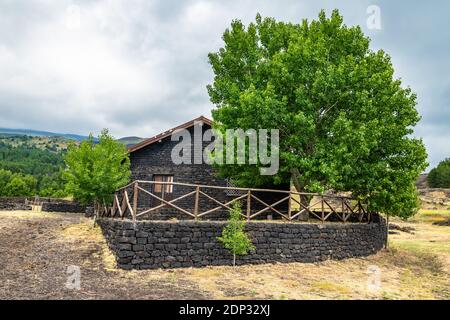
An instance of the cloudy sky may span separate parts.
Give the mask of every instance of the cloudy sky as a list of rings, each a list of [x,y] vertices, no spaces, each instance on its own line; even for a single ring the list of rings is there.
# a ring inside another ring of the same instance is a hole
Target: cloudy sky
[[[57,0],[0,0],[0,127],[34,129],[66,133],[95,134],[107,126],[116,137],[133,135],[147,137],[200,115],[210,116],[211,105],[205,87],[212,79],[213,75],[207,60],[207,54],[221,47],[221,35],[232,19],[238,18],[247,23],[253,20],[257,12],[285,21],[298,22],[305,18],[315,18],[322,7],[329,12],[334,8],[340,9],[347,25],[359,24],[371,39],[373,49],[382,48],[391,55],[398,76],[418,94],[418,109],[423,117],[416,129],[416,135],[424,138],[432,165],[449,156],[450,126],[450,24],[448,17],[450,2],[445,0],[423,1],[414,4],[410,1],[316,0],[312,1],[290,0],[179,1]],[[371,4],[380,7],[381,29],[368,27],[367,21],[371,13],[366,11]]]

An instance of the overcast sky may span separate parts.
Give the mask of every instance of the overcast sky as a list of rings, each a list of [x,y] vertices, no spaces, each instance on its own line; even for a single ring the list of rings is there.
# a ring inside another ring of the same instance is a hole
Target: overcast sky
[[[315,18],[322,7],[330,13],[333,8],[339,8],[347,25],[359,24],[371,39],[373,49],[382,48],[391,55],[397,75],[418,94],[418,110],[423,117],[416,129],[416,135],[424,138],[432,165],[449,156],[450,122],[450,1],[422,1],[414,4],[410,1],[333,1],[329,0],[231,1],[124,1],[0,0],[0,127],[34,129],[66,133],[96,134],[105,126],[117,137],[133,135],[147,137],[201,115],[210,116],[211,106],[205,86],[212,81],[213,74],[207,60],[207,54],[222,47],[221,35],[232,19],[238,18],[247,23],[253,20],[257,12],[264,16],[271,16],[284,21],[297,22],[304,18]],[[367,7],[375,4],[380,8],[381,30],[367,27]]]

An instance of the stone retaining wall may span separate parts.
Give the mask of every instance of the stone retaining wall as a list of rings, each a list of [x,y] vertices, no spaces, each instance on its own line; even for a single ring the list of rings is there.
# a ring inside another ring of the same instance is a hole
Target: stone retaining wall
[[[0,210],[5,211],[26,210],[31,210],[31,206],[25,203],[26,199],[25,197],[0,197]]]
[[[107,240],[109,246],[116,256],[118,267],[125,269],[144,269],[190,267],[198,267],[212,265],[232,265],[232,255],[216,240],[226,223],[222,222],[178,221],[137,221],[135,225],[129,220],[115,220],[101,217],[98,221]],[[328,223],[322,224],[308,223],[252,222],[247,223],[246,228],[257,250],[246,256],[238,257],[237,264],[253,264],[279,262],[315,262],[331,259],[340,259],[370,255],[383,248],[386,235],[386,225],[384,219],[378,218],[379,222],[370,224],[360,223]]]
[[[86,209],[86,206],[81,205],[79,202],[75,201],[59,199],[54,199],[49,198],[45,199],[41,199],[43,202],[42,207],[42,211],[49,212],[57,212],[78,213],[85,213]]]
[[[79,213],[83,213],[86,211],[86,207],[82,205],[75,201],[61,199],[47,198],[41,198],[38,200],[42,202],[42,211],[51,212],[58,212]],[[0,210],[8,211],[21,210],[31,210],[30,202],[34,198],[18,197],[0,197]]]

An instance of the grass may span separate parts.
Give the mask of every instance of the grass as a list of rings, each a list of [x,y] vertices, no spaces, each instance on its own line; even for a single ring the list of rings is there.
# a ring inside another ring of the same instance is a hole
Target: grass
[[[43,212],[25,211],[18,210],[16,211],[0,211],[0,219],[2,215],[3,216],[14,217],[14,219],[22,220],[33,219],[45,218],[46,219],[54,219],[58,218],[58,216],[52,213]]]
[[[108,248],[99,228],[93,226],[91,220],[81,217],[72,221],[63,223],[54,231],[55,241],[72,248],[78,248],[83,254],[82,274],[106,274],[108,281],[118,287],[132,286],[144,290],[139,297],[151,297],[153,291],[158,289],[148,284],[157,282],[161,286],[168,286],[181,293],[188,289],[215,299],[409,299],[450,299],[450,281],[448,275],[450,271],[450,227],[432,225],[436,217],[447,218],[448,212],[432,212],[428,210],[420,213],[412,221],[406,222],[396,219],[391,219],[392,223],[415,228],[414,234],[402,232],[390,236],[389,248],[369,257],[308,264],[303,263],[248,265],[234,267],[226,266],[164,270],[140,270],[127,271],[116,268],[114,258]],[[65,219],[65,214],[41,213],[28,212],[0,213],[0,219],[5,216],[34,221],[38,219]],[[375,268],[380,270],[380,287],[373,288],[368,285],[370,279],[374,274],[369,271]],[[90,293],[101,297],[104,287]],[[170,292],[160,298],[170,298]]]
[[[431,222],[447,218],[448,211],[432,212],[428,210],[417,215],[412,222],[406,222],[396,219],[391,219],[394,223],[415,228],[414,234],[401,232],[397,235],[390,235],[390,248],[370,257],[335,261],[329,261],[313,264],[301,264],[297,263],[231,267],[210,267],[198,269],[179,269],[173,271],[179,279],[191,279],[198,283],[201,288],[212,293],[215,298],[226,299],[253,298],[270,299],[450,299],[450,282],[448,277],[450,262],[450,228],[432,225]],[[367,286],[368,270],[375,265],[381,272],[381,288],[375,291]]]
[[[420,209],[419,212],[415,216],[408,220],[410,222],[427,222],[429,223],[446,221],[450,219],[450,210],[440,209],[435,210],[431,209]]]
[[[99,257],[102,261],[102,267],[107,271],[113,271],[117,270],[114,256],[107,246],[106,242],[101,232],[91,223],[86,223],[85,221],[77,224],[73,224],[63,228],[60,232],[58,237],[59,241],[66,244],[70,243],[80,248],[80,250],[89,250],[89,249],[93,243],[101,243],[101,250],[97,251],[91,253],[93,260],[91,256],[87,256],[84,261],[84,266],[88,266],[96,268],[99,266],[92,263],[92,260],[96,261]]]
[[[215,267],[179,269],[173,270],[171,276],[179,280],[188,279],[197,283],[201,289],[210,292],[214,298],[223,299],[409,299],[450,299],[448,269],[450,265],[450,228],[432,225],[428,222],[404,222],[393,219],[396,224],[412,226],[415,230],[413,234],[401,232],[397,235],[390,235],[390,248],[370,257],[335,261],[329,261],[313,264],[303,264],[297,263],[231,267],[223,266]],[[378,291],[368,287],[367,283],[369,278],[368,270],[374,266],[381,270],[381,286]],[[150,272],[163,277],[169,271],[161,270]]]

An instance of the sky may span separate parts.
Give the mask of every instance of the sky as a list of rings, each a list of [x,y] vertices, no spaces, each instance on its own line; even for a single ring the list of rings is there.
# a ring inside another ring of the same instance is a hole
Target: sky
[[[329,14],[335,8],[339,9],[347,25],[360,25],[364,33],[372,39],[371,49],[382,49],[391,55],[397,77],[419,95],[417,109],[423,118],[415,129],[415,136],[423,138],[429,154],[430,168],[450,155],[450,21],[450,1],[441,0],[414,2],[410,1],[320,0],[309,1],[295,0],[229,0],[225,1],[177,0],[146,1],[135,0],[71,0],[0,0],[0,127],[21,128],[80,134],[99,133],[102,128],[109,128],[111,133],[118,138],[124,136],[148,137],[202,115],[210,117],[212,107],[205,86],[212,82],[213,74],[206,55],[222,47],[221,35],[234,19],[240,19],[246,24],[254,20],[257,13],[298,24],[303,18],[314,19],[322,8]],[[374,13],[379,23],[374,24]]]

